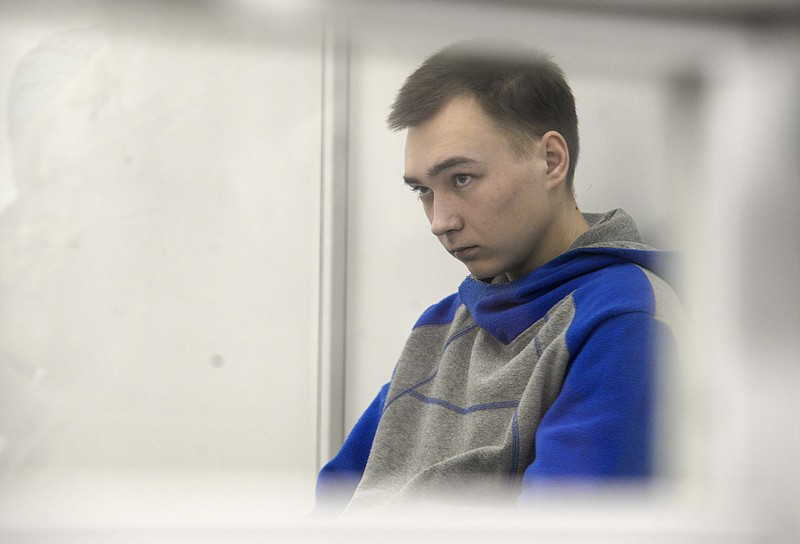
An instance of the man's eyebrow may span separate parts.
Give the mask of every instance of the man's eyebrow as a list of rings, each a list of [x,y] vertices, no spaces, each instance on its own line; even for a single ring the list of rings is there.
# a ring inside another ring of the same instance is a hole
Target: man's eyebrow
[[[428,169],[427,174],[429,178],[435,177],[443,171],[453,167],[465,164],[474,164],[478,162],[477,160],[464,156],[454,156],[443,160]]]
[[[426,174],[428,178],[433,178],[443,171],[453,167],[468,164],[475,164],[479,162],[475,159],[464,156],[453,156],[439,162],[428,169]],[[406,176],[403,176],[403,179],[406,184],[412,185],[416,185],[420,183],[418,179]]]

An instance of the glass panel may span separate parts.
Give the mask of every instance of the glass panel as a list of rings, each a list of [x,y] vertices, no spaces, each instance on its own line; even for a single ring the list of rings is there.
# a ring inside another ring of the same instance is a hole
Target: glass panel
[[[3,49],[0,71],[4,116],[0,229],[0,464],[4,504],[24,505],[23,497],[59,497],[58,482],[94,498],[92,490],[152,484],[152,497],[167,495],[176,469],[199,477],[178,476],[176,482],[206,482],[206,491],[226,481],[217,474],[273,471],[312,479],[316,465],[316,401],[319,228],[321,41],[318,29],[274,37],[268,20],[248,33],[214,30],[187,16],[183,24],[161,23],[162,13],[123,14],[78,20],[20,13],[0,20]],[[262,476],[233,476],[226,485],[242,484],[259,498],[271,490]]]

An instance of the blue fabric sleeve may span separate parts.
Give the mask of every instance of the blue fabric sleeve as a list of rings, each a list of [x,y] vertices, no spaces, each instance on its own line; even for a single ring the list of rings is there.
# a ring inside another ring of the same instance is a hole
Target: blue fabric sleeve
[[[359,483],[367,462],[389,388],[388,383],[381,388],[379,393],[359,419],[349,434],[337,455],[322,468],[317,478],[315,511],[330,512],[340,511],[346,506]]]
[[[644,478],[653,475],[653,420],[656,371],[673,341],[671,330],[644,311],[615,316],[597,325],[575,355],[559,395],[540,423],[536,435],[536,454],[534,462],[524,471],[520,504],[534,497],[535,493],[551,484],[576,483],[585,484],[613,478],[618,479]]]

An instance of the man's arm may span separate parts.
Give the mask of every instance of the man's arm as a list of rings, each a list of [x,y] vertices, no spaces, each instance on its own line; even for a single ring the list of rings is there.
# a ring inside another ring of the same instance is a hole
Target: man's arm
[[[523,475],[521,503],[549,484],[570,483],[584,484],[615,479],[642,479],[653,475],[654,407],[659,369],[674,347],[674,339],[671,329],[647,313],[638,312],[619,315],[600,323],[581,346],[569,369],[561,392],[540,423],[536,435],[536,458]]]
[[[383,386],[378,394],[356,423],[337,455],[323,467],[317,479],[316,492],[316,512],[339,512],[346,506],[359,483],[364,471],[389,389],[389,383]]]

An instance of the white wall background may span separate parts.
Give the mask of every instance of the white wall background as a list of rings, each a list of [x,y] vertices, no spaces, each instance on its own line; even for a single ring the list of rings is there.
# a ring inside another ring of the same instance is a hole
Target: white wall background
[[[467,272],[438,246],[414,197],[401,183],[404,135],[387,133],[384,118],[402,80],[430,53],[453,40],[482,35],[513,36],[551,52],[566,70],[577,97],[583,147],[575,181],[579,202],[586,212],[622,207],[632,213],[651,243],[686,254],[685,298],[693,319],[685,368],[676,376],[669,419],[675,481],[650,501],[579,504],[551,505],[503,534],[506,541],[532,537],[558,542],[582,536],[594,541],[789,542],[799,534],[800,466],[797,462],[797,346],[799,247],[797,234],[800,59],[796,22],[750,26],[708,3],[705,18],[677,17],[662,9],[635,17],[623,8],[561,11],[521,5],[441,2],[342,5],[324,24],[325,4],[272,2],[209,3],[200,8],[171,2],[150,8],[87,3],[54,11],[0,7],[0,322],[0,541],[125,541],[147,535],[155,541],[246,541],[350,538],[365,527],[310,529],[301,520],[311,500],[314,473],[386,380],[412,323],[425,308],[453,291]],[[61,30],[98,24],[99,29],[60,39],[58,50],[80,58],[55,75],[65,85],[39,93],[26,88],[24,107],[10,99],[16,66],[37,44]],[[478,524],[467,530],[438,525],[428,538],[484,539],[493,528]],[[395,526],[391,535],[408,538],[410,529]],[[10,134],[10,122],[31,111]],[[792,3],[768,5],[792,13]]]

